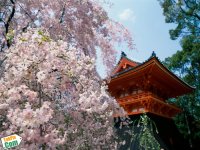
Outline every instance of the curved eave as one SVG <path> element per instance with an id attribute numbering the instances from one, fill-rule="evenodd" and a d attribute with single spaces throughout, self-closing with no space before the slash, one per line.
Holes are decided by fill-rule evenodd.
<path id="1" fill-rule="evenodd" d="M 133 68 L 139 65 L 141 63 L 134 61 L 133 61 L 126 57 L 127 56 L 122 56 L 119 61 L 116 67 L 113 69 L 112 73 L 113 75 L 118 73 L 120 69 L 123 65 L 124 64 L 126 63 L 127 64 L 131 66 L 131 68 Z"/>
<path id="2" fill-rule="evenodd" d="M 112 77 L 111 82 L 113 82 L 125 79 L 126 78 L 130 78 L 136 74 L 142 73 L 141 74 L 147 73 L 152 75 L 150 76 L 153 76 L 152 82 L 155 82 L 157 78 L 158 79 L 162 82 L 161 83 L 163 82 L 163 86 L 168 85 L 168 89 L 172 90 L 171 91 L 171 95 L 170 93 L 169 98 L 172 97 L 174 97 L 190 93 L 195 90 L 195 87 L 193 87 L 189 85 L 178 77 L 168 69 L 159 61 L 157 57 L 152 57 L 145 62 L 133 68 L 128 69 L 121 72 L 117 73 L 113 76 Z M 149 71 L 144 71 L 144 70 L 148 70 Z M 175 89 L 178 88 L 178 91 Z M 169 88 L 171 87 L 172 89 Z M 162 78 L 163 77 L 165 78 Z M 166 80 L 168 81 L 165 81 Z M 174 91 L 175 90 L 177 91 Z"/>
<path id="3" fill-rule="evenodd" d="M 185 87 L 191 90 L 191 92 L 196 89 L 195 87 L 191 86 L 187 83 L 181 79 L 176 75 L 173 73 L 159 61 L 157 57 L 153 57 L 153 59 L 155 59 L 157 63 L 157 64 L 160 68 L 161 69 L 165 72 L 169 74 L 167 75 L 169 75 L 176 80 Z"/>

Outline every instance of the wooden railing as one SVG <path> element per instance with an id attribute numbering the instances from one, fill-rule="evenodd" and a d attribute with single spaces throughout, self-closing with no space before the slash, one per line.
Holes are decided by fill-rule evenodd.
<path id="1" fill-rule="evenodd" d="M 124 98 L 118 98 L 117 100 L 120 105 L 127 108 L 126 112 L 127 111 L 129 115 L 134 114 L 142 113 L 145 112 L 149 112 L 166 117 L 170 118 L 174 116 L 176 114 L 181 111 L 180 109 L 173 105 L 167 103 L 161 98 L 150 92 L 143 92 L 141 93 L 135 94 L 123 97 Z M 125 107 L 127 106 L 132 106 L 130 107 Z"/>
<path id="2" fill-rule="evenodd" d="M 166 101 L 162 98 L 161 98 L 154 94 L 150 92 L 140 92 L 142 93 L 134 94 L 130 95 L 122 97 L 123 98 L 117 98 L 117 100 L 120 104 L 124 103 L 128 103 L 133 102 L 139 100 L 151 98 L 153 97 L 161 101 Z"/>

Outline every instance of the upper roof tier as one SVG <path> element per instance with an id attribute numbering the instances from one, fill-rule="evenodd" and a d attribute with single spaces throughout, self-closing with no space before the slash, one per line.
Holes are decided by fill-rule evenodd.
<path id="1" fill-rule="evenodd" d="M 126 54 L 123 51 L 120 59 L 118 64 L 115 69 L 114 69 L 112 74 L 112 78 L 109 84 L 109 88 L 112 88 L 112 91 L 116 92 L 121 89 L 130 88 L 141 88 L 141 87 L 146 90 L 156 90 L 164 95 L 165 98 L 171 98 L 183 95 L 192 92 L 195 88 L 189 85 L 178 77 L 163 65 L 156 56 L 154 52 L 153 52 L 151 57 L 146 61 L 142 63 L 139 63 L 131 60 L 127 58 Z"/>

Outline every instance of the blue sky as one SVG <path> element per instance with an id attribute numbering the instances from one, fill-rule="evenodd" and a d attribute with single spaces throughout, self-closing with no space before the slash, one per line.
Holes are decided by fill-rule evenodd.
<path id="1" fill-rule="evenodd" d="M 124 50 L 130 57 L 143 61 L 148 58 L 151 54 L 154 49 L 158 57 L 162 60 L 167 57 L 175 53 L 176 51 L 181 49 L 180 45 L 178 40 L 175 41 L 170 39 L 169 33 L 169 29 L 174 28 L 175 24 L 169 24 L 165 23 L 164 17 L 162 13 L 162 9 L 157 0 L 110 0 L 114 5 L 109 9 L 107 9 L 110 17 L 122 23 L 126 27 L 127 27 L 132 34 L 134 41 L 136 45 L 136 50 L 130 51 Z"/>
<path id="2" fill-rule="evenodd" d="M 178 40 L 175 41 L 170 39 L 169 33 L 169 29 L 175 28 L 175 24 L 169 24 L 165 23 L 165 18 L 162 13 L 162 8 L 157 0 L 110 0 L 114 5 L 110 8 L 106 7 L 109 17 L 121 23 L 128 28 L 132 35 L 134 42 L 136 50 L 131 51 L 124 47 L 119 48 L 119 50 L 123 49 L 123 51 L 127 54 L 129 58 L 133 59 L 133 60 L 142 62 L 149 58 L 152 52 L 155 51 L 160 60 L 164 60 L 165 58 L 170 56 L 176 52 L 176 51 L 181 49 L 180 45 Z M 120 51 L 118 54 L 118 60 L 120 55 Z"/>

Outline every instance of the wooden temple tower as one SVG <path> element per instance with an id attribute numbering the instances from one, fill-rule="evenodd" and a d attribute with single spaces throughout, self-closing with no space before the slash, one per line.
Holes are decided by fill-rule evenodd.
<path id="1" fill-rule="evenodd" d="M 131 60 L 127 58 L 126 54 L 123 51 L 121 57 L 118 64 L 115 68 L 112 75 L 110 83 L 108 84 L 108 88 L 111 95 L 116 98 L 118 102 L 126 111 L 130 117 L 138 116 L 143 113 L 147 113 L 156 122 L 156 126 L 159 128 L 162 140 L 166 143 L 167 147 L 171 147 L 168 149 L 177 149 L 178 145 L 177 139 L 179 134 L 171 118 L 177 114 L 181 112 L 181 109 L 174 105 L 170 104 L 165 101 L 171 98 L 175 98 L 182 95 L 193 92 L 194 88 L 190 86 L 186 83 L 180 79 L 163 65 L 156 56 L 154 52 L 153 52 L 151 57 L 146 61 L 142 63 L 136 62 Z"/>

